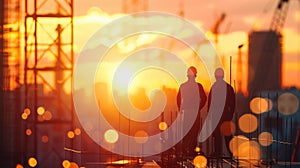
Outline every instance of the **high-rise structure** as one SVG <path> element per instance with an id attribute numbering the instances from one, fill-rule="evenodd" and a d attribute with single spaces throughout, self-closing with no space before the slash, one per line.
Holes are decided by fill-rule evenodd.
<path id="1" fill-rule="evenodd" d="M 282 73 L 282 50 L 281 35 L 273 31 L 256 31 L 249 34 L 248 67 L 248 92 L 250 97 L 255 95 L 262 91 L 272 91 L 281 89 Z"/>

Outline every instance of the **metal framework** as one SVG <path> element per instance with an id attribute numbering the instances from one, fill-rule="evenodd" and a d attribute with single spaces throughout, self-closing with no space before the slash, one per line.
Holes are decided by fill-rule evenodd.
<path id="1" fill-rule="evenodd" d="M 43 167 L 47 165 L 54 167 L 61 167 L 62 161 L 66 159 L 72 161 L 74 158 L 73 154 L 64 150 L 65 147 L 72 148 L 73 144 L 73 139 L 67 137 L 67 132 L 74 130 L 74 111 L 71 94 L 74 56 L 73 51 L 73 45 L 74 41 L 73 34 L 73 0 L 25 0 L 25 18 L 24 22 L 25 26 L 24 81 L 24 101 L 25 105 L 24 110 L 31 111 L 24 120 L 24 130 L 30 130 L 33 134 L 27 134 L 24 138 L 24 151 L 26 151 L 23 157 L 25 164 L 29 157 L 36 157 L 39 167 Z"/>

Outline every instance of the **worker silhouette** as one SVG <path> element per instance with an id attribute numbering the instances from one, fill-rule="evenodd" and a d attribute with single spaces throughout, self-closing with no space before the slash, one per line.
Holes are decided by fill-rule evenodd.
<path id="1" fill-rule="evenodd" d="M 219 121 L 215 129 L 212 134 L 213 138 L 213 152 L 212 154 L 216 157 L 221 157 L 224 155 L 225 151 L 223 151 L 222 139 L 224 134 L 224 132 L 222 133 L 221 128 L 223 123 L 227 122 L 232 120 L 235 108 L 235 94 L 233 89 L 231 85 L 230 85 L 224 81 L 224 72 L 222 68 L 217 68 L 215 71 L 215 76 L 216 82 L 213 84 L 209 93 L 208 100 L 208 110 L 209 112 L 210 108 L 216 108 L 211 106 L 217 106 L 219 105 L 212 100 L 216 100 L 220 97 L 226 96 L 225 97 L 225 104 L 223 104 L 224 107 L 223 112 Z M 226 147 L 229 153 L 231 154 L 229 150 L 228 149 L 230 139 L 232 138 L 230 134 L 225 136 L 225 141 Z M 222 129 L 230 129 L 230 127 L 223 127 Z"/>
<path id="2" fill-rule="evenodd" d="M 204 106 L 206 102 L 207 98 L 202 85 L 200 83 L 196 82 L 195 78 L 197 77 L 197 69 L 193 66 L 192 66 L 188 68 L 187 73 L 187 81 L 180 85 L 180 87 L 177 96 L 177 103 L 179 111 L 179 116 L 183 116 L 183 124 L 185 125 L 189 125 L 190 123 L 191 128 L 184 137 L 181 142 L 177 146 L 177 152 L 182 152 L 184 155 L 189 156 L 194 156 L 195 154 L 195 149 L 197 145 L 197 138 L 200 128 L 200 111 Z M 186 128 L 182 128 L 180 129 L 184 129 Z M 196 122 L 191 122 L 194 121 Z"/>

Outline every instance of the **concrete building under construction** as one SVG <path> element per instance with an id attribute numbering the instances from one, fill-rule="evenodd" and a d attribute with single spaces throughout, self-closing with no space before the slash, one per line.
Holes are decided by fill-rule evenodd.
<path id="1" fill-rule="evenodd" d="M 248 94 L 252 95 L 262 91 L 272 91 L 281 89 L 282 63 L 282 40 L 281 35 L 273 31 L 254 31 L 249 34 L 248 67 Z"/>

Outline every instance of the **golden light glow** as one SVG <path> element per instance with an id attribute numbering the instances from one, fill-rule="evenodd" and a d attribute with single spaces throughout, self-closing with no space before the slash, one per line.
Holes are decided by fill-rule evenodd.
<path id="1" fill-rule="evenodd" d="M 77 127 L 74 131 L 75 135 L 80 135 L 81 134 L 81 130 L 78 128 Z"/>
<path id="2" fill-rule="evenodd" d="M 239 135 L 234 137 L 230 140 L 229 144 L 229 148 L 233 155 L 234 156 L 238 156 L 238 147 L 244 142 L 248 141 L 249 139 L 246 137 L 242 135 Z"/>
<path id="3" fill-rule="evenodd" d="M 234 134 L 236 130 L 236 128 L 235 124 L 231 121 L 224 121 L 221 125 L 221 133 L 226 136 L 229 136 Z"/>
<path id="4" fill-rule="evenodd" d="M 159 129 L 162 131 L 166 130 L 168 127 L 167 123 L 165 122 L 160 122 L 159 125 Z"/>
<path id="5" fill-rule="evenodd" d="M 30 157 L 28 160 L 28 165 L 31 167 L 35 167 L 36 166 L 38 162 L 37 161 L 34 157 Z"/>
<path id="6" fill-rule="evenodd" d="M 147 133 L 148 132 L 146 132 L 142 130 L 138 131 L 135 133 L 135 140 L 136 142 L 141 144 L 147 142 L 147 141 L 149 137 Z"/>
<path id="7" fill-rule="evenodd" d="M 43 115 L 45 111 L 45 108 L 41 106 L 37 108 L 37 111 L 38 115 Z"/>
<path id="8" fill-rule="evenodd" d="M 26 133 L 27 136 L 31 135 L 32 133 L 31 129 L 26 129 L 25 133 Z"/>
<path id="9" fill-rule="evenodd" d="M 252 112 L 256 114 L 260 114 L 271 110 L 273 105 L 271 100 L 266 98 L 256 97 L 257 98 L 253 98 L 250 102 L 250 108 Z"/>
<path id="10" fill-rule="evenodd" d="M 299 108 L 299 100 L 294 94 L 290 93 L 283 93 L 285 94 L 281 94 L 278 99 L 278 111 L 283 114 L 286 115 L 290 115 L 296 113 Z"/>
<path id="11" fill-rule="evenodd" d="M 67 137 L 71 139 L 75 137 L 75 135 L 73 131 L 68 131 L 67 136 Z"/>
<path id="12" fill-rule="evenodd" d="M 239 123 L 239 127 L 243 132 L 248 133 L 255 131 L 258 127 L 258 121 L 256 117 L 254 115 L 250 114 L 244 114 L 244 115 L 240 117 L 238 123 Z"/>
<path id="13" fill-rule="evenodd" d="M 41 138 L 41 140 L 43 143 L 47 143 L 49 141 L 49 137 L 47 135 L 43 135 Z"/>
<path id="14" fill-rule="evenodd" d="M 70 161 L 68 160 L 64 160 L 62 163 L 63 168 L 69 168 L 70 166 Z"/>
<path id="15" fill-rule="evenodd" d="M 267 146 L 271 145 L 273 141 L 273 137 L 271 133 L 267 132 L 262 132 L 258 137 L 258 139 L 259 143 L 263 146 Z"/>
<path id="16" fill-rule="evenodd" d="M 196 168 L 205 168 L 207 165 L 207 161 L 206 157 L 203 156 L 203 155 L 199 155 L 197 156 L 193 159 L 193 163 Z"/>
<path id="17" fill-rule="evenodd" d="M 109 143 L 113 143 L 117 142 L 117 141 L 119 137 L 118 132 L 116 130 L 110 129 L 106 131 L 104 135 L 105 141 Z"/>

